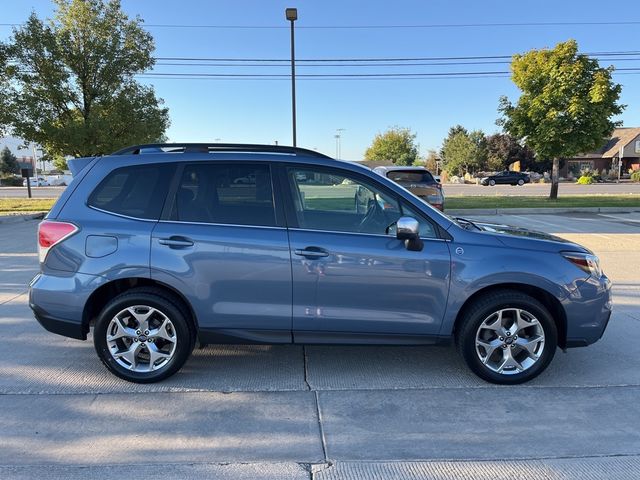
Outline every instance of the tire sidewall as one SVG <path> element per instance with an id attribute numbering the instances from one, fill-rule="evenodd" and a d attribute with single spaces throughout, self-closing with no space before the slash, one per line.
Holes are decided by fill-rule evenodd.
<path id="1" fill-rule="evenodd" d="M 142 383 L 150 383 L 159 381 L 170 376 L 180 369 L 190 354 L 192 349 L 191 331 L 181 310 L 171 302 L 153 294 L 139 293 L 141 294 L 122 295 L 109 302 L 98 316 L 93 333 L 94 344 L 97 354 L 108 369 L 117 376 L 131 382 Z M 110 353 L 106 338 L 106 333 L 110 322 L 115 315 L 126 308 L 135 305 L 144 305 L 156 308 L 166 315 L 171 321 L 175 329 L 177 340 L 176 350 L 173 356 L 165 366 L 158 370 L 151 372 L 136 372 L 129 370 L 118 364 Z"/>
<path id="2" fill-rule="evenodd" d="M 512 300 L 505 299 L 474 311 L 463 328 L 465 337 L 460 342 L 461 352 L 469 368 L 482 378 L 490 382 L 500 384 L 518 384 L 531 380 L 544 371 L 553 358 L 557 345 L 557 329 L 553 319 L 545 307 L 535 301 L 530 301 L 525 298 L 519 298 Z M 536 317 L 543 329 L 545 337 L 545 345 L 541 358 L 532 366 L 523 372 L 510 375 L 503 375 L 492 371 L 482 363 L 476 351 L 475 343 L 477 331 L 480 325 L 488 316 L 497 311 L 506 308 L 518 308 L 528 311 Z"/>

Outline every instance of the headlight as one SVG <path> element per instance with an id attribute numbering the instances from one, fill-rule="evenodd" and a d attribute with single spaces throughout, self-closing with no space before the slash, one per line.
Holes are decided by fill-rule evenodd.
<path id="1" fill-rule="evenodd" d="M 599 259 L 596 255 L 574 252 L 562 252 L 562 255 L 568 260 L 587 273 L 597 278 L 601 277 L 603 272 L 600 266 Z"/>

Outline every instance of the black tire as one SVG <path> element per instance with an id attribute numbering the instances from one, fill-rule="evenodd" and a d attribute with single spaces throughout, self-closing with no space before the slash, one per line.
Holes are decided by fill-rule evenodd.
<path id="1" fill-rule="evenodd" d="M 93 333 L 94 345 L 99 358 L 111 373 L 125 380 L 136 383 L 152 383 L 166 379 L 178 371 L 184 364 L 190 355 L 195 345 L 196 337 L 196 331 L 188 311 L 179 299 L 162 289 L 150 287 L 141 287 L 131 289 L 115 297 L 103 308 L 96 321 Z M 162 367 L 150 372 L 136 372 L 128 369 L 119 364 L 110 353 L 106 336 L 109 325 L 114 316 L 126 308 L 135 305 L 144 305 L 152 307 L 161 311 L 171 320 L 175 329 L 176 344 L 173 356 Z"/>
<path id="2" fill-rule="evenodd" d="M 489 180 L 488 185 L 491 186 L 495 186 L 496 184 L 495 180 Z"/>
<path id="3" fill-rule="evenodd" d="M 519 186 L 523 186 L 525 182 L 523 181 L 525 180 L 520 179 L 520 181 L 519 179 L 517 183 L 518 185 Z"/>
<path id="4" fill-rule="evenodd" d="M 518 291 L 505 289 L 490 292 L 474 300 L 472 304 L 466 307 L 455 335 L 457 349 L 470 369 L 481 378 L 491 383 L 508 385 L 524 383 L 536 377 L 545 370 L 553 358 L 557 347 L 557 328 L 552 316 L 544 305 L 530 296 Z M 535 316 L 544 332 L 544 346 L 539 358 L 533 365 L 519 373 L 505 374 L 498 373 L 483 364 L 476 350 L 476 334 L 480 325 L 493 313 L 504 308 L 517 308 L 528 311 Z"/>

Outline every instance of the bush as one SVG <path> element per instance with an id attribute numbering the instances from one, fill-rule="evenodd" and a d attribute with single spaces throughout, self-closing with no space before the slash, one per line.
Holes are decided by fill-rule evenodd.
<path id="1" fill-rule="evenodd" d="M 640 182 L 640 170 L 638 170 L 631 174 L 631 180 L 635 182 Z"/>
<path id="2" fill-rule="evenodd" d="M 11 176 L 9 176 L 4 178 L 0 178 L 0 185 L 5 186 L 22 186 L 23 184 L 23 178 L 19 177 Z"/>
<path id="3" fill-rule="evenodd" d="M 593 184 L 594 182 L 594 177 L 590 176 L 583 175 L 578 179 L 577 183 L 582 185 L 586 185 Z"/>

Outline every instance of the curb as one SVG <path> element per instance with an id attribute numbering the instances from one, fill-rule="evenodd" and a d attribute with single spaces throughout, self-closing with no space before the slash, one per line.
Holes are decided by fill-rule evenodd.
<path id="1" fill-rule="evenodd" d="M 486 209 L 482 208 L 474 209 L 449 209 L 445 210 L 445 214 L 456 215 L 490 215 L 513 214 L 552 214 L 575 213 L 625 213 L 640 212 L 640 206 L 636 207 L 585 207 L 549 208 L 544 207 L 538 208 L 508 208 Z"/>
<path id="2" fill-rule="evenodd" d="M 40 213 L 28 214 L 4 215 L 0 216 L 0 224 L 7 224 L 18 223 L 24 221 L 37 220 L 43 219 L 46 213 L 41 211 Z"/>

